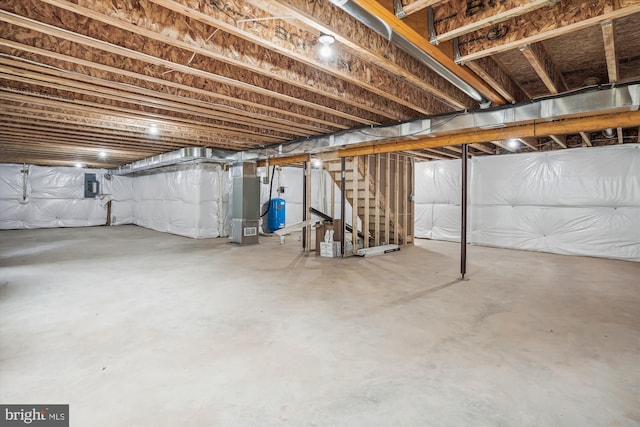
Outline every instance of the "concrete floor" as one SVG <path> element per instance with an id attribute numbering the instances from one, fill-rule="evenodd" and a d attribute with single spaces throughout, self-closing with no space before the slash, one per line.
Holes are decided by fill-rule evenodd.
<path id="1" fill-rule="evenodd" d="M 263 238 L 259 247 L 230 246 L 226 239 L 194 240 L 131 226 L 72 229 L 0 231 L 0 403 L 70 403 L 71 426 L 613 426 L 640 425 L 640 263 L 470 247 L 469 281 L 458 282 L 458 244 L 424 241 L 396 253 L 370 258 L 331 259 L 301 255 L 296 236 L 280 247 L 277 238 Z"/>

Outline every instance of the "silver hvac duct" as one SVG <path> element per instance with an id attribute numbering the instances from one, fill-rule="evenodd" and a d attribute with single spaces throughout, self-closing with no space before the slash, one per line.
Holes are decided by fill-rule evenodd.
<path id="1" fill-rule="evenodd" d="M 373 30 L 428 67 L 462 91 L 475 100 L 480 103 L 483 108 L 487 108 L 491 104 L 488 100 L 474 88 L 421 49 L 391 28 L 391 27 L 378 17 L 372 14 L 360 6 L 353 0 L 329 0 L 334 4 Z"/>
<path id="2" fill-rule="evenodd" d="M 238 157 L 236 152 L 202 147 L 185 147 L 174 151 L 164 153 L 133 162 L 117 168 L 111 171 L 113 175 L 126 175 L 157 168 L 182 164 L 191 164 L 208 162 L 209 163 L 230 163 L 237 160 Z"/>
<path id="3" fill-rule="evenodd" d="M 317 136 L 269 147 L 258 151 L 246 151 L 242 153 L 246 158 L 252 154 L 263 159 L 265 154 L 270 157 L 277 157 L 305 153 L 316 153 L 335 150 L 354 144 L 393 140 L 402 141 L 433 137 L 452 132 L 477 129 L 494 129 L 539 120 L 549 121 L 584 114 L 608 114 L 620 111 L 637 111 L 640 107 L 640 84 L 593 89 L 570 94 L 563 94 L 526 103 L 498 107 L 490 109 L 459 112 L 411 121 L 395 125 L 351 129 L 334 134 Z"/>

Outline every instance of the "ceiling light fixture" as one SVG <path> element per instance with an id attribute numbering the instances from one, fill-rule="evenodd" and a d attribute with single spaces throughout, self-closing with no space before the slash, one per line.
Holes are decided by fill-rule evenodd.
<path id="1" fill-rule="evenodd" d="M 312 168 L 316 169 L 320 169 L 322 166 L 322 160 L 318 158 L 314 158 L 313 160 L 312 158 Z"/>
<path id="2" fill-rule="evenodd" d="M 75 165 L 76 168 L 82 168 L 83 166 L 83 164 L 79 162 L 76 162 Z"/>
<path id="3" fill-rule="evenodd" d="M 106 152 L 104 151 L 100 151 L 98 155 L 99 157 L 99 158 L 103 159 L 106 158 Z"/>
<path id="4" fill-rule="evenodd" d="M 157 135 L 159 132 L 159 130 L 156 123 L 151 123 L 148 130 L 149 134 L 153 135 Z"/>
<path id="5" fill-rule="evenodd" d="M 329 34 L 321 33 L 318 40 L 321 45 L 319 52 L 320 56 L 324 58 L 330 58 L 333 54 L 334 50 L 332 46 L 335 42 L 335 37 Z"/>
<path id="6" fill-rule="evenodd" d="M 518 140 L 519 139 L 513 139 L 513 138 L 507 140 L 507 146 L 511 149 L 516 149 L 518 148 L 520 144 Z"/>

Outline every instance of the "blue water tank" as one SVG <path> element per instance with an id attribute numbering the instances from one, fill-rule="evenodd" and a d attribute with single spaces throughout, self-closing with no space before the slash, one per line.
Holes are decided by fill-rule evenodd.
<path id="1" fill-rule="evenodd" d="M 268 227 L 271 233 L 272 232 L 285 227 L 285 200 L 281 198 L 275 198 L 271 199 L 268 214 Z"/>

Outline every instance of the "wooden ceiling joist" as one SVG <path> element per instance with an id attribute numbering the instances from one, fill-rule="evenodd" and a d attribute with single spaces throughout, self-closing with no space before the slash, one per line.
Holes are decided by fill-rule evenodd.
<path id="1" fill-rule="evenodd" d="M 408 25 L 399 19 L 375 0 L 354 0 L 357 4 L 377 17 L 388 26 L 417 47 L 425 52 L 459 78 L 473 87 L 495 105 L 501 105 L 505 103 L 505 99 L 495 91 L 474 73 L 458 64 L 450 57 L 438 48 L 432 45 L 421 35 Z"/>
<path id="2" fill-rule="evenodd" d="M 434 96 L 455 109 L 475 108 L 475 104 L 469 98 L 447 81 L 426 67 L 381 36 L 341 10 L 329 2 L 324 3 L 316 2 L 311 3 L 303 0 L 275 0 L 268 2 L 257 0 L 248 0 L 249 2 L 274 14 L 290 16 L 305 25 L 306 30 L 335 35 L 337 41 L 348 50 L 356 53 L 365 60 L 410 83 L 426 93 Z"/>
<path id="3" fill-rule="evenodd" d="M 162 116 L 144 111 L 137 111 L 80 100 L 64 100 L 51 95 L 31 92 L 25 93 L 5 87 L 0 89 L 0 100 L 4 100 L 37 105 L 43 108 L 50 108 L 74 111 L 81 113 L 90 112 L 100 115 L 107 115 L 112 119 L 123 121 L 130 125 L 148 129 L 151 124 L 156 125 L 160 131 L 171 129 L 179 129 L 186 134 L 197 137 L 214 135 L 205 123 L 185 118 L 172 118 L 171 123 Z"/>
<path id="4" fill-rule="evenodd" d="M 282 82 L 287 85 L 293 85 L 304 90 L 309 90 L 310 86 L 305 75 L 306 66 L 298 60 L 303 53 L 288 56 L 296 60 L 286 60 L 288 57 L 272 58 L 277 54 L 263 49 L 248 41 L 229 34 L 213 37 L 207 37 L 216 29 L 203 25 L 199 28 L 193 28 L 199 23 L 187 22 L 185 17 L 174 12 L 161 23 L 152 18 L 161 12 L 157 6 L 144 0 L 137 1 L 135 8 L 128 8 L 124 10 L 115 10 L 111 2 L 101 1 L 92 1 L 89 9 L 64 0 L 41 0 L 46 3 L 145 38 L 191 52 L 195 55 L 229 65 L 259 75 L 263 78 Z M 327 74 L 317 73 L 313 82 L 313 92 L 323 96 L 360 108 L 364 105 L 378 114 L 385 115 L 394 112 L 392 107 L 387 111 L 382 111 L 375 108 L 381 102 L 362 89 L 370 91 L 371 87 L 365 87 L 361 76 L 352 70 L 342 71 L 339 81 Z M 315 59 L 316 55 L 313 48 L 309 46 L 303 50 L 307 57 L 313 58 L 311 65 L 317 66 L 321 62 Z M 371 79 L 376 81 L 389 76 L 375 76 L 375 70 L 357 68 L 357 72 L 371 75 Z M 263 66 L 267 59 L 282 63 L 279 69 Z M 175 27 L 189 29 L 189 33 L 176 31 Z M 252 41 L 261 36 L 254 31 L 250 33 L 253 37 Z M 238 78 L 243 74 L 238 72 L 230 72 Z M 248 76 L 247 80 L 255 81 L 258 79 Z M 344 93 L 349 93 L 353 97 L 345 97 Z M 123 4 L 119 7 L 124 9 L 127 4 Z M 180 34 L 185 38 L 178 39 Z M 395 116 L 389 118 L 399 118 Z"/>
<path id="5" fill-rule="evenodd" d="M 562 148 L 565 149 L 567 148 L 566 139 L 566 135 L 560 135 L 550 134 L 549 137 L 558 145 Z"/>
<path id="6" fill-rule="evenodd" d="M 514 103 L 521 102 L 527 99 L 526 95 L 520 88 L 511 78 L 504 69 L 491 58 L 481 58 L 464 64 L 468 67 L 494 89 L 510 103 Z"/>
<path id="7" fill-rule="evenodd" d="M 472 32 L 459 37 L 460 61 L 464 63 L 486 56 L 516 48 L 580 30 L 605 22 L 640 12 L 640 0 L 619 0 L 620 7 L 616 9 L 604 7 L 613 4 L 614 0 L 602 0 L 595 2 L 588 0 L 568 0 L 559 2 L 548 7 L 530 12 L 525 15 L 515 18 L 511 18 L 496 25 Z"/>
<path id="8" fill-rule="evenodd" d="M 328 106 L 318 104 L 291 96 L 282 94 L 241 82 L 206 71 L 199 70 L 179 63 L 156 57 L 130 49 L 121 47 L 104 41 L 89 37 L 47 24 L 43 24 L 32 19 L 1 10 L 0 11 L 0 21 L 23 28 L 83 45 L 111 54 L 123 56 L 155 65 L 163 66 L 168 70 L 172 70 L 203 77 L 210 81 L 276 99 L 294 105 L 322 112 L 356 122 L 361 119 L 349 113 L 344 113 Z"/>
<path id="9" fill-rule="evenodd" d="M 146 145 L 154 138 L 146 132 L 115 132 L 91 126 L 82 126 L 75 123 L 63 123 L 53 120 L 40 119 L 36 120 L 23 117 L 17 117 L 13 112 L 4 112 L 4 116 L 0 120 L 6 127 L 5 134 L 10 134 L 11 129 L 22 131 L 31 130 L 35 136 L 41 137 L 41 140 L 47 141 L 48 132 L 53 136 L 57 134 L 64 134 L 64 136 L 85 138 L 90 143 L 103 142 Z M 181 134 L 163 130 L 162 140 L 154 140 L 154 145 L 159 146 L 165 143 L 184 146 L 193 145 L 196 140 L 193 134 Z M 229 147 L 238 146 L 233 139 L 222 136 L 211 136 L 206 138 L 198 138 L 198 142 L 202 145 L 223 143 Z M 255 141 L 253 145 L 259 145 Z"/>
<path id="10" fill-rule="evenodd" d="M 491 155 L 495 154 L 495 151 L 481 143 L 471 143 L 470 146 L 477 150 Z"/>
<path id="11" fill-rule="evenodd" d="M 335 36 L 337 40 L 353 50 L 372 55 L 366 59 L 385 67 L 390 60 L 394 63 L 403 65 L 397 70 L 406 75 L 406 70 L 414 69 L 416 62 L 385 39 L 329 2 L 308 2 L 304 0 L 274 0 L 278 4 L 287 8 L 287 13 L 295 13 L 296 18 L 302 20 L 319 31 L 327 32 Z M 425 38 L 399 19 L 391 12 L 374 0 L 357 0 L 359 5 L 381 19 L 384 23 L 438 61 L 476 89 L 495 104 L 501 104 L 505 101 L 473 73 L 457 65 L 449 56 L 430 44 Z M 434 95 L 443 97 L 447 94 L 437 93 L 438 88 L 451 88 L 450 84 L 434 73 L 429 72 L 430 76 L 417 76 L 427 81 L 433 82 Z M 151 0 L 155 2 L 166 2 L 172 0 Z M 264 4 L 267 8 L 268 2 L 260 2 Z M 415 82 L 415 75 L 411 79 Z"/>
<path id="12" fill-rule="evenodd" d="M 592 146 L 592 144 L 589 135 L 588 136 L 586 132 L 579 132 L 579 134 L 583 141 L 583 146 Z"/>
<path id="13" fill-rule="evenodd" d="M 402 2 L 402 13 L 406 16 L 435 5 L 444 1 L 442 0 L 406 0 Z M 398 15 L 396 12 L 396 16 Z"/>
<path id="14" fill-rule="evenodd" d="M 107 137 L 103 137 L 94 133 L 89 130 L 85 132 L 77 129 L 69 130 L 51 127 L 44 128 L 36 126 L 30 125 L 10 123 L 0 119 L 0 123 L 6 128 L 3 132 L 4 135 L 21 136 L 27 136 L 38 139 L 35 141 L 51 141 L 58 137 L 60 141 L 73 141 L 81 143 L 89 141 L 92 143 L 109 143 L 113 144 L 120 143 L 128 143 L 136 140 L 132 138 L 125 138 L 113 135 Z M 169 143 L 173 147 L 195 146 L 206 145 L 193 140 L 169 136 L 162 139 L 163 143 Z M 228 149 L 237 149 L 237 144 L 232 140 L 218 137 L 216 138 L 211 138 L 209 142 Z M 153 137 L 146 137 L 146 143 L 153 142 Z M 254 144 L 253 148 L 257 148 Z"/>
<path id="15" fill-rule="evenodd" d="M 601 23 L 607 69 L 608 73 L 609 83 L 617 83 L 619 79 L 618 72 L 618 66 L 616 54 L 614 32 L 614 25 L 613 21 L 606 21 Z"/>
<path id="16" fill-rule="evenodd" d="M 617 130 L 617 134 L 618 144 L 623 144 L 624 142 L 624 134 L 623 129 L 622 127 L 618 127 Z"/>
<path id="17" fill-rule="evenodd" d="M 539 151 L 537 138 L 523 138 L 525 137 L 519 139 L 521 142 L 532 150 L 535 151 Z"/>
<path id="18" fill-rule="evenodd" d="M 313 133 L 326 133 L 333 129 L 347 129 L 346 125 L 325 121 L 321 119 L 271 106 L 248 101 L 244 101 L 234 97 L 212 92 L 199 87 L 195 87 L 169 80 L 170 75 L 162 79 L 139 73 L 94 62 L 81 58 L 60 54 L 53 51 L 54 46 L 48 46 L 46 50 L 0 38 L 0 50 L 3 46 L 19 52 L 36 55 L 38 59 L 43 65 L 58 68 L 66 67 L 71 72 L 78 73 L 82 72 L 77 67 L 92 75 L 103 75 L 111 76 L 114 81 L 119 81 L 116 77 L 121 76 L 127 79 L 125 84 L 131 84 L 135 82 L 139 86 L 154 90 L 161 93 L 180 92 L 198 99 L 202 99 L 212 106 L 212 110 L 224 113 L 233 113 L 259 119 L 263 122 L 273 122 L 301 129 Z M 43 40 L 42 44 L 47 45 Z"/>
<path id="19" fill-rule="evenodd" d="M 520 50 L 549 91 L 551 94 L 556 94 L 567 89 L 567 85 L 562 75 L 558 70 L 553 61 L 544 48 L 541 43 L 535 43 L 533 44 L 520 47 Z"/>
<path id="20" fill-rule="evenodd" d="M 47 81 L 42 83 L 35 79 L 20 77 L 14 74 L 8 74 L 1 72 L 2 68 L 0 65 L 0 80 L 4 87 L 15 87 L 15 83 L 23 82 L 29 84 L 33 87 L 39 85 L 46 85 L 47 91 L 54 94 L 62 95 L 64 93 L 58 91 L 71 91 L 75 94 L 74 98 L 86 99 L 92 101 L 98 101 L 102 105 L 106 104 L 106 100 L 110 100 L 112 105 L 125 110 L 143 110 L 147 106 L 148 110 L 160 114 L 164 111 L 170 111 L 176 116 L 188 117 L 193 118 L 199 117 L 203 121 L 207 119 L 207 115 L 192 111 L 183 111 L 177 106 L 166 103 L 158 104 L 141 99 L 127 98 L 123 92 L 119 97 L 117 93 L 112 95 L 104 93 L 97 93 L 91 89 L 84 89 L 72 86 L 71 87 Z M 258 127 L 251 128 L 247 126 L 239 128 L 231 124 L 227 124 L 221 121 L 216 122 L 210 123 L 212 132 L 235 136 L 243 141 L 253 138 L 260 137 L 260 139 L 271 142 L 280 142 L 292 139 L 284 135 L 276 135 L 272 132 L 261 131 Z M 10 79 L 11 81 L 3 81 L 1 79 Z"/>
<path id="21" fill-rule="evenodd" d="M 133 103 L 139 106 L 153 107 L 180 114 L 186 114 L 206 119 L 213 130 L 230 131 L 238 135 L 266 135 L 267 131 L 271 136 L 266 138 L 275 141 L 292 139 L 293 135 L 301 136 L 306 134 L 304 132 L 282 125 L 277 125 L 266 123 L 261 124 L 258 120 L 244 119 L 240 120 L 237 116 L 222 116 L 212 117 L 211 111 L 206 104 L 196 103 L 192 99 L 173 95 L 161 95 L 152 91 L 113 83 L 93 78 L 84 78 L 76 74 L 68 74 L 30 64 L 17 64 L 25 69 L 5 67 L 0 60 L 0 77 L 4 76 L 19 81 L 30 82 L 35 85 L 45 85 L 50 88 L 66 90 L 97 97 Z M 33 72 L 27 70 L 37 70 Z"/>
<path id="22" fill-rule="evenodd" d="M 559 0 L 511 0 L 489 1 L 467 1 L 463 3 L 458 0 L 450 0 L 433 7 L 434 30 L 436 35 L 435 42 L 439 43 L 480 30 L 486 27 L 497 26 L 502 22 L 509 20 L 557 2 Z"/>

